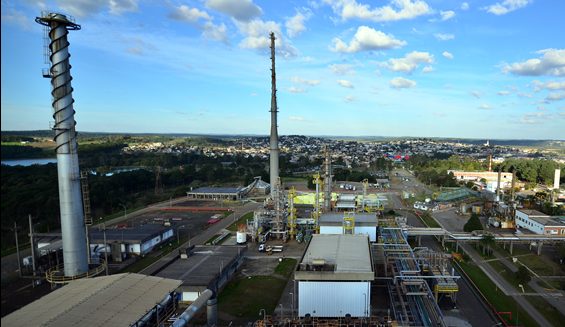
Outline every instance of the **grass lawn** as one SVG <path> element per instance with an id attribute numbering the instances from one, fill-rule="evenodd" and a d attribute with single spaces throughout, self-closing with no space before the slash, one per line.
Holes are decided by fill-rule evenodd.
<path id="1" fill-rule="evenodd" d="M 266 276 L 257 276 L 241 277 L 231 281 L 219 295 L 218 299 L 220 310 L 234 316 L 239 318 L 256 319 L 260 318 L 259 311 L 264 308 L 267 314 L 271 314 L 274 310 L 287 283 L 288 279 L 291 275 L 297 262 L 295 259 L 285 258 L 275 269 L 274 275 Z"/>
<path id="2" fill-rule="evenodd" d="M 518 306 L 515 300 L 511 297 L 507 296 L 500 290 L 496 286 L 484 273 L 478 266 L 471 262 L 466 263 L 462 261 L 459 265 L 471 279 L 488 301 L 490 305 L 494 307 L 497 312 L 512 312 L 512 320 L 510 321 L 508 316 L 504 314 L 503 318 L 507 319 L 508 325 L 523 326 L 539 326 L 522 308 Z M 515 321 L 518 316 L 518 322 Z"/>
<path id="3" fill-rule="evenodd" d="M 246 221 L 253 218 L 253 212 L 249 212 L 245 214 L 239 219 L 235 222 L 230 225 L 227 229 L 233 232 L 236 232 L 239 225 L 242 224 L 246 224 Z"/>

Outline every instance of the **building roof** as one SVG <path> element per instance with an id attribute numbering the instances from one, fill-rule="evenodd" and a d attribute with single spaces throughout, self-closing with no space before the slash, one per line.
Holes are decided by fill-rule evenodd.
<path id="1" fill-rule="evenodd" d="M 246 246 L 196 246 L 191 252 L 187 259 L 178 259 L 158 273 L 157 276 L 167 278 L 178 279 L 182 281 L 182 285 L 199 286 L 208 286 L 219 276 L 221 269 L 229 266 L 232 261 L 237 259 L 238 256 L 243 254 L 246 249 Z"/>
<path id="2" fill-rule="evenodd" d="M 545 226 L 546 227 L 565 227 L 565 222 L 564 220 L 559 218 L 560 217 L 542 216 L 529 216 L 531 219 Z"/>
<path id="3" fill-rule="evenodd" d="M 320 218 L 319 221 L 321 225 L 328 224 L 333 224 L 337 223 L 341 225 L 343 223 L 344 213 L 323 213 Z M 373 213 L 356 213 L 352 215 L 354 219 L 355 224 L 361 223 L 362 224 L 371 224 L 375 226 L 377 225 L 377 216 Z"/>
<path id="4" fill-rule="evenodd" d="M 119 274 L 107 276 L 75 280 L 59 289 L 52 292 L 24 307 L 2 318 L 1 322 L 2 326 L 93 326 L 129 326 L 139 320 L 143 315 L 166 297 L 169 292 L 173 291 L 180 285 L 181 281 L 137 274 Z"/>
<path id="5" fill-rule="evenodd" d="M 145 224 L 132 227 L 133 228 L 116 228 L 106 229 L 106 239 L 108 243 L 116 241 L 127 243 L 140 243 L 145 241 L 172 229 L 170 226 L 164 226 L 161 224 Z M 90 242 L 103 242 L 104 238 L 104 229 L 93 228 L 89 230 Z"/>
<path id="6" fill-rule="evenodd" d="M 516 210 L 519 211 L 529 216 L 530 217 L 535 217 L 533 216 L 540 217 L 549 217 L 549 216 L 541 212 L 536 210 L 526 209 L 520 209 Z"/>
<path id="7" fill-rule="evenodd" d="M 202 194 L 204 193 L 217 194 L 236 194 L 240 193 L 243 189 L 242 187 L 201 187 L 187 193 L 198 193 Z"/>
<path id="8" fill-rule="evenodd" d="M 374 276 L 368 238 L 367 235 L 350 235 L 316 234 L 312 238 L 301 261 L 298 269 L 295 273 L 295 280 L 373 280 Z M 318 271 L 316 267 L 323 259 L 323 267 Z"/>

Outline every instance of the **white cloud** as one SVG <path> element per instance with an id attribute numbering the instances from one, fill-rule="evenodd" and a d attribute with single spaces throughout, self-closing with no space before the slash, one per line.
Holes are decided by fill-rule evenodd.
<path id="1" fill-rule="evenodd" d="M 539 111 L 537 112 L 524 114 L 524 115 L 519 122 L 523 124 L 540 124 L 544 123 L 544 119 L 545 121 L 551 117 L 544 112 Z"/>
<path id="2" fill-rule="evenodd" d="M 354 101 L 357 99 L 353 96 L 349 95 L 345 97 L 344 100 L 344 101 L 349 103 Z"/>
<path id="3" fill-rule="evenodd" d="M 65 12 L 78 17 L 84 17 L 96 14 L 105 10 L 112 14 L 118 15 L 127 12 L 135 11 L 138 9 L 137 0 L 103 0 L 99 1 L 81 0 L 58 0 L 57 3 L 60 8 Z"/>
<path id="4" fill-rule="evenodd" d="M 481 104 L 479 107 L 479 109 L 485 110 L 489 110 L 493 108 L 490 105 L 486 104 Z"/>
<path id="5" fill-rule="evenodd" d="M 526 6 L 533 1 L 530 0 L 504 0 L 503 2 L 499 2 L 489 6 L 481 8 L 484 10 L 495 15 L 503 15 L 516 10 L 522 8 Z"/>
<path id="6" fill-rule="evenodd" d="M 565 99 L 565 92 L 551 92 L 553 93 L 549 93 L 545 99 L 547 101 L 557 101 Z"/>
<path id="7" fill-rule="evenodd" d="M 405 88 L 410 88 L 416 86 L 416 82 L 412 80 L 406 79 L 401 77 L 397 77 L 389 81 L 389 83 L 390 87 L 398 89 Z"/>
<path id="8" fill-rule="evenodd" d="M 250 0 L 206 0 L 205 4 L 207 8 L 215 10 L 227 15 L 239 21 L 246 22 L 258 17 L 262 14 L 262 9 L 256 5 Z"/>
<path id="9" fill-rule="evenodd" d="M 291 93 L 303 93 L 307 91 L 305 89 L 293 86 L 292 86 L 287 90 Z"/>
<path id="10" fill-rule="evenodd" d="M 173 11 L 170 15 L 170 17 L 176 20 L 179 20 L 191 23 L 196 23 L 199 19 L 210 20 L 211 18 L 207 12 L 195 8 L 191 8 L 185 5 L 181 5 Z"/>
<path id="11" fill-rule="evenodd" d="M 444 41 L 451 40 L 455 38 L 455 35 L 453 34 L 441 33 L 438 33 L 434 34 L 434 36 L 437 40 Z"/>
<path id="12" fill-rule="evenodd" d="M 181 5 L 173 10 L 173 12 L 168 16 L 173 19 L 189 23 L 194 25 L 203 31 L 202 34 L 205 38 L 218 41 L 227 42 L 227 29 L 224 23 L 217 25 L 212 22 L 213 18 L 205 11 L 190 7 L 185 5 Z M 198 22 L 204 19 L 204 23 Z"/>
<path id="13" fill-rule="evenodd" d="M 236 21 L 236 25 L 240 32 L 246 37 L 240 42 L 239 46 L 243 48 L 264 50 L 270 48 L 270 42 L 269 33 L 274 32 L 276 37 L 275 46 L 276 52 L 286 58 L 297 56 L 297 50 L 292 45 L 285 41 L 282 37 L 281 29 L 279 24 L 273 21 L 265 21 L 258 19 L 254 19 L 254 20 L 247 22 Z"/>
<path id="14" fill-rule="evenodd" d="M 422 15 L 431 14 L 432 10 L 425 1 L 419 0 L 392 0 L 389 5 L 371 9 L 369 5 L 357 3 L 357 0 L 326 0 L 325 2 L 330 4 L 335 14 L 339 15 L 342 20 L 357 19 L 379 22 L 395 21 L 407 19 L 412 19 Z"/>
<path id="15" fill-rule="evenodd" d="M 360 26 L 351 40 L 348 45 L 338 38 L 333 39 L 334 46 L 333 46 L 332 50 L 337 52 L 352 53 L 371 50 L 379 50 L 403 47 L 407 42 L 396 39 L 392 35 L 388 35 L 380 31 L 378 31 L 366 26 Z"/>
<path id="16" fill-rule="evenodd" d="M 444 21 L 446 21 L 455 17 L 455 13 L 456 12 L 448 10 L 450 11 L 440 11 L 441 20 Z"/>
<path id="17" fill-rule="evenodd" d="M 353 66 L 349 64 L 332 64 L 328 66 L 332 72 L 337 75 L 345 75 L 352 74 L 356 73 L 353 71 Z"/>
<path id="18" fill-rule="evenodd" d="M 534 86 L 534 90 L 537 92 L 543 89 L 552 90 L 558 90 L 562 89 L 565 90 L 565 81 L 550 81 L 545 83 L 535 80 L 537 81 L 533 81 Z"/>
<path id="19" fill-rule="evenodd" d="M 482 94 L 478 91 L 474 90 L 475 91 L 472 91 L 469 93 L 473 96 L 477 98 L 481 98 Z"/>
<path id="20" fill-rule="evenodd" d="M 353 84 L 350 81 L 346 80 L 337 80 L 337 83 L 341 86 L 347 88 L 354 88 Z"/>
<path id="21" fill-rule="evenodd" d="M 3 6 L 1 13 L 1 20 L 2 24 L 7 23 L 11 24 L 18 25 L 26 30 L 31 29 L 32 23 L 31 25 L 32 20 L 24 13 L 6 4 L 6 7 L 4 7 L 4 2 L 2 2 Z"/>
<path id="22" fill-rule="evenodd" d="M 432 70 L 434 70 L 432 66 L 425 66 L 422 70 L 423 73 L 429 73 L 434 71 Z"/>
<path id="23" fill-rule="evenodd" d="M 496 93 L 501 96 L 505 96 L 510 94 L 510 92 L 505 90 L 503 90 Z"/>
<path id="24" fill-rule="evenodd" d="M 469 8 L 469 4 L 467 2 L 463 2 L 460 7 L 462 11 L 463 10 L 468 10 Z"/>
<path id="25" fill-rule="evenodd" d="M 211 22 L 206 22 L 204 26 L 203 36 L 208 39 L 216 40 L 217 41 L 226 42 L 228 41 L 227 34 L 227 30 L 225 24 L 216 25 Z"/>
<path id="26" fill-rule="evenodd" d="M 310 10 L 305 12 L 297 12 L 295 16 L 288 18 L 285 23 L 285 26 L 287 30 L 287 35 L 292 38 L 300 34 L 307 29 L 304 24 L 311 16 Z"/>
<path id="27" fill-rule="evenodd" d="M 453 54 L 452 54 L 449 52 L 445 51 L 441 54 L 446 58 L 452 60 L 454 58 Z"/>
<path id="28" fill-rule="evenodd" d="M 418 68 L 419 64 L 431 64 L 434 60 L 433 55 L 431 55 L 427 52 L 422 52 L 415 51 L 408 53 L 404 58 L 397 58 L 389 59 L 386 63 L 382 64 L 390 70 L 398 72 L 412 73 L 416 69 Z"/>
<path id="29" fill-rule="evenodd" d="M 294 76 L 292 77 L 291 78 L 291 82 L 296 83 L 304 84 L 310 86 L 315 86 L 319 84 L 320 82 L 320 80 L 307 80 L 300 77 Z"/>
<path id="30" fill-rule="evenodd" d="M 305 121 L 304 117 L 300 116 L 290 116 L 287 118 L 291 121 L 298 121 L 300 122 Z"/>
<path id="31" fill-rule="evenodd" d="M 542 55 L 542 57 L 538 58 L 529 59 L 523 62 L 514 63 L 505 65 L 502 70 L 506 73 L 510 72 L 515 75 L 530 76 L 551 75 L 556 76 L 565 76 L 565 49 L 546 49 L 535 52 Z"/>

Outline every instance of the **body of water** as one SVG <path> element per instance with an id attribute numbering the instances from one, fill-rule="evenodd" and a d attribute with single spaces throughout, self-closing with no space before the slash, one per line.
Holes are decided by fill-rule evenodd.
<path id="1" fill-rule="evenodd" d="M 36 159 L 22 159 L 2 160 L 1 163 L 2 165 L 15 166 L 24 166 L 39 165 L 43 165 L 51 163 L 57 163 L 57 159 L 55 158 L 38 158 Z"/>

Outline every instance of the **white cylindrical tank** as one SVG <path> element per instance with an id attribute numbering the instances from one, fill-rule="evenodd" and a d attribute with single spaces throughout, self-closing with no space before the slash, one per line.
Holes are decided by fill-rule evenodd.
<path id="1" fill-rule="evenodd" d="M 236 234 L 236 241 L 238 244 L 242 244 L 246 243 L 247 234 L 245 232 L 241 232 L 239 230 Z"/>

